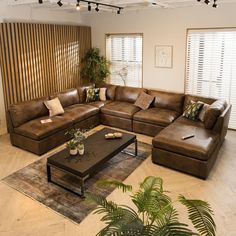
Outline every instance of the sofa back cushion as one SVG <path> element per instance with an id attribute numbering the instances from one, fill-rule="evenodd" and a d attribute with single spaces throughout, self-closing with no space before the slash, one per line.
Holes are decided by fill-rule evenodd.
<path id="1" fill-rule="evenodd" d="M 155 97 L 154 99 L 153 106 L 159 108 L 163 108 L 179 112 L 180 113 L 182 113 L 183 110 L 184 94 L 178 93 L 166 92 L 162 91 L 150 90 L 148 92 L 150 95 Z"/>
<path id="2" fill-rule="evenodd" d="M 143 88 L 126 87 L 122 86 L 118 86 L 116 87 L 115 96 L 115 100 L 117 101 L 121 101 L 125 102 L 134 103 L 142 92 L 147 92 L 147 90 Z"/>
<path id="3" fill-rule="evenodd" d="M 196 96 L 187 94 L 186 96 L 185 94 L 184 107 L 185 110 L 186 105 L 190 103 L 192 101 L 197 102 L 197 101 L 205 103 L 210 105 L 211 104 L 216 101 L 216 99 L 207 97 L 200 96 Z"/>
<path id="4" fill-rule="evenodd" d="M 54 98 L 58 97 L 59 100 L 63 108 L 79 103 L 80 100 L 79 97 L 77 89 L 73 88 L 71 89 L 69 89 L 50 95 L 50 99 L 54 99 Z"/>
<path id="5" fill-rule="evenodd" d="M 95 87 L 95 85 L 93 84 L 90 84 L 86 85 L 82 85 L 78 87 L 77 88 L 78 93 L 79 95 L 80 103 L 82 103 L 86 102 L 86 89 L 91 89 Z"/>
<path id="6" fill-rule="evenodd" d="M 219 99 L 212 103 L 207 109 L 205 114 L 204 123 L 205 128 L 210 129 L 212 129 L 214 126 L 218 118 L 225 109 L 227 106 L 227 102 L 225 100 L 221 99 Z"/>
<path id="7" fill-rule="evenodd" d="M 117 87 L 116 85 L 108 84 L 103 82 L 103 83 L 96 84 L 96 87 L 101 88 L 106 88 L 106 99 L 109 100 L 115 100 L 115 95 L 116 87 Z"/>
<path id="8" fill-rule="evenodd" d="M 11 105 L 9 109 L 10 114 L 13 126 L 16 128 L 25 123 L 29 121 L 49 114 L 48 110 L 45 105 L 44 102 L 49 100 L 48 97 L 42 97 L 44 98 L 39 98 L 34 100 L 23 102 Z"/>

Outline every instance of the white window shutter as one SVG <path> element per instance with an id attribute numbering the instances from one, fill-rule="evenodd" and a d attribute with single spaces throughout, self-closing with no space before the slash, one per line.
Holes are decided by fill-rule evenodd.
<path id="1" fill-rule="evenodd" d="M 187 55 L 186 78 L 186 92 L 192 94 L 203 96 L 207 96 L 226 99 L 230 103 L 232 104 L 232 109 L 229 127 L 236 130 L 236 29 L 217 29 L 215 30 L 189 30 L 187 38 Z"/>
<path id="2" fill-rule="evenodd" d="M 142 87 L 142 39 L 143 39 L 141 34 L 121 35 L 118 34 L 106 35 L 106 55 L 107 59 L 111 61 L 111 68 L 110 83 L 118 85 L 123 85 L 137 87 Z"/>

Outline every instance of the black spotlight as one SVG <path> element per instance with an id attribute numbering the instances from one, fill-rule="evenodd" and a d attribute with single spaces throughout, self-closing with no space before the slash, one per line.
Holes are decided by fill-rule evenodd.
<path id="1" fill-rule="evenodd" d="M 38 3 L 41 4 L 43 3 L 43 0 L 38 0 Z"/>
<path id="2" fill-rule="evenodd" d="M 91 4 L 92 3 L 88 2 L 88 11 L 91 11 Z"/>
<path id="3" fill-rule="evenodd" d="M 62 0 L 60 0 L 57 2 L 58 6 L 62 7 L 61 6 L 63 5 L 61 1 Z"/>
<path id="4" fill-rule="evenodd" d="M 210 0 L 206 0 L 204 1 L 208 6 L 210 4 Z"/>
<path id="5" fill-rule="evenodd" d="M 96 4 L 96 7 L 95 9 L 98 13 L 99 9 L 99 4 Z"/>
<path id="6" fill-rule="evenodd" d="M 197 0 L 199 2 L 202 0 Z"/>
<path id="7" fill-rule="evenodd" d="M 120 7 L 117 11 L 117 14 L 120 14 L 121 13 L 121 9 Z"/>
<path id="8" fill-rule="evenodd" d="M 218 6 L 216 2 L 216 0 L 214 0 L 214 2 L 212 6 L 213 8 L 217 8 Z"/>

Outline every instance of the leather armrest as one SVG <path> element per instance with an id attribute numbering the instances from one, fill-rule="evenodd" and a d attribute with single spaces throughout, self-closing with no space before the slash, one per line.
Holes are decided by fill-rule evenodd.
<path id="1" fill-rule="evenodd" d="M 9 109 L 8 111 L 7 109 L 6 114 L 7 128 L 9 133 L 13 133 L 14 131 L 13 123 L 12 122 L 11 115 Z"/>
<path id="2" fill-rule="evenodd" d="M 213 128 L 213 132 L 214 131 L 220 134 L 220 140 L 222 143 L 226 135 L 228 127 L 230 116 L 232 105 L 228 105 L 221 115 L 218 117 L 217 121 L 214 126 Z"/>

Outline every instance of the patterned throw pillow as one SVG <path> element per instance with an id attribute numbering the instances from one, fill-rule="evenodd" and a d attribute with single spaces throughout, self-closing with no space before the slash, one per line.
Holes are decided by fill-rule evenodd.
<path id="1" fill-rule="evenodd" d="M 100 89 L 98 88 L 88 88 L 90 89 L 86 89 L 86 100 L 87 104 L 89 102 L 99 101 L 100 100 L 99 97 L 99 93 Z"/>
<path id="2" fill-rule="evenodd" d="M 184 113 L 183 111 L 183 116 L 189 119 L 194 120 L 194 121 L 198 119 L 198 116 L 200 112 L 203 105 L 204 105 L 203 103 L 191 101 L 188 105 L 186 105 Z"/>
<path id="3" fill-rule="evenodd" d="M 148 109 L 152 102 L 153 102 L 154 98 L 154 97 L 144 92 L 142 92 L 139 96 L 134 105 L 142 109 L 143 110 L 144 110 Z"/>

